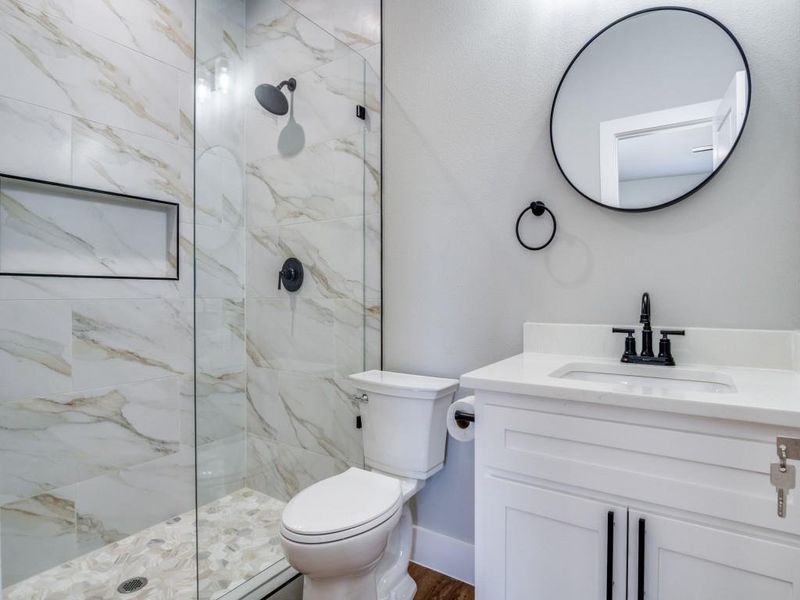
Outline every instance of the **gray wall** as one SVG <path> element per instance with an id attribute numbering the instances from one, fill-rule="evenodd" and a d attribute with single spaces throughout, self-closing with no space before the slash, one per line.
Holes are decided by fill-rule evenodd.
<path id="1" fill-rule="evenodd" d="M 750 60 L 754 85 L 751 117 L 739 147 L 720 175 L 693 197 L 663 211 L 624 215 L 593 205 L 576 194 L 557 171 L 549 146 L 548 121 L 552 94 L 570 58 L 592 34 L 616 18 L 653 3 L 631 0 L 616 2 L 521 0 L 488 3 L 482 0 L 387 0 L 384 5 L 385 31 L 384 343 L 386 369 L 452 376 L 521 351 L 523 321 L 632 324 L 637 316 L 640 292 L 651 291 L 655 322 L 689 326 L 792 328 L 800 327 L 800 235 L 800 181 L 799 42 L 800 5 L 794 0 L 724 2 L 710 0 L 684 2 L 720 18 L 738 36 Z M 449 444 L 447 466 L 420 494 L 417 504 L 418 524 L 464 540 L 472 541 L 472 446 Z M 516 242 L 512 227 L 519 211 L 533 199 L 546 200 L 559 218 L 559 235 L 550 248 L 537 254 L 525 251 Z"/>

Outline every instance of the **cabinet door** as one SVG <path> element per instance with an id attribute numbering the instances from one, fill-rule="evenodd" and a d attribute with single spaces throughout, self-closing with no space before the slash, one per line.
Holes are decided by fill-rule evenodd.
<path id="1" fill-rule="evenodd" d="M 625 600 L 626 533 L 626 509 L 517 482 L 487 476 L 488 480 L 479 487 L 476 517 L 476 594 L 478 600 Z"/>
<path id="2" fill-rule="evenodd" d="M 650 515 L 631 510 L 629 514 L 629 549 L 628 554 L 629 600 L 744 600 L 800 600 L 800 548 L 742 534 L 730 532 L 673 519 Z"/>

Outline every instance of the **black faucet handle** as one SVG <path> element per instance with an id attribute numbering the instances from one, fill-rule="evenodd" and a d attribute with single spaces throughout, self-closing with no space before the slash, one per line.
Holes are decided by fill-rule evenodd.
<path id="1" fill-rule="evenodd" d="M 663 329 L 659 331 L 664 338 L 671 335 L 685 336 L 686 333 L 685 330 L 669 330 Z"/>
<path id="2" fill-rule="evenodd" d="M 658 357 L 663 360 L 665 365 L 670 366 L 675 366 L 675 361 L 671 351 L 671 342 L 669 338 L 670 335 L 678 335 L 682 336 L 685 335 L 685 330 L 674 330 L 662 329 L 660 332 L 662 336 L 659 345 L 659 353 Z"/>
<path id="3" fill-rule="evenodd" d="M 634 336 L 635 329 L 631 328 L 626 328 L 612 327 L 612 333 L 621 333 L 626 334 L 625 344 L 625 348 L 622 359 L 623 362 L 628 362 L 631 356 L 636 356 L 636 340 Z"/>

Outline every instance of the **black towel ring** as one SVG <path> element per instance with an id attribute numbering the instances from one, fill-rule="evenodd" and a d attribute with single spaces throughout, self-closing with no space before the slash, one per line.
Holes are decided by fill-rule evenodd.
<path id="1" fill-rule="evenodd" d="M 552 211 L 546 207 L 544 203 L 540 201 L 533 202 L 521 212 L 516 222 L 516 235 L 517 239 L 522 246 L 527 249 L 533 251 L 541 250 L 548 246 L 553 240 L 555 236 L 557 228 L 557 221 Z M 543 215 L 546 211 L 550 215 L 553 225 L 552 232 L 548 240 L 543 245 L 537 246 L 528 246 L 521 238 L 519 229 L 521 220 L 525 214 L 529 209 L 534 216 L 539 217 Z"/>

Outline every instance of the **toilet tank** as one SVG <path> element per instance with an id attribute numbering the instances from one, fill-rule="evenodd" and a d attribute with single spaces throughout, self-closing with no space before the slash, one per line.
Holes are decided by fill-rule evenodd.
<path id="1" fill-rule="evenodd" d="M 368 400 L 362 404 L 363 442 L 366 466 L 381 471 L 402 477 L 424 480 L 441 469 L 444 461 L 447 431 L 446 426 L 447 411 L 458 385 L 457 380 L 373 370 L 350 376 L 360 394 L 366 393 Z"/>

